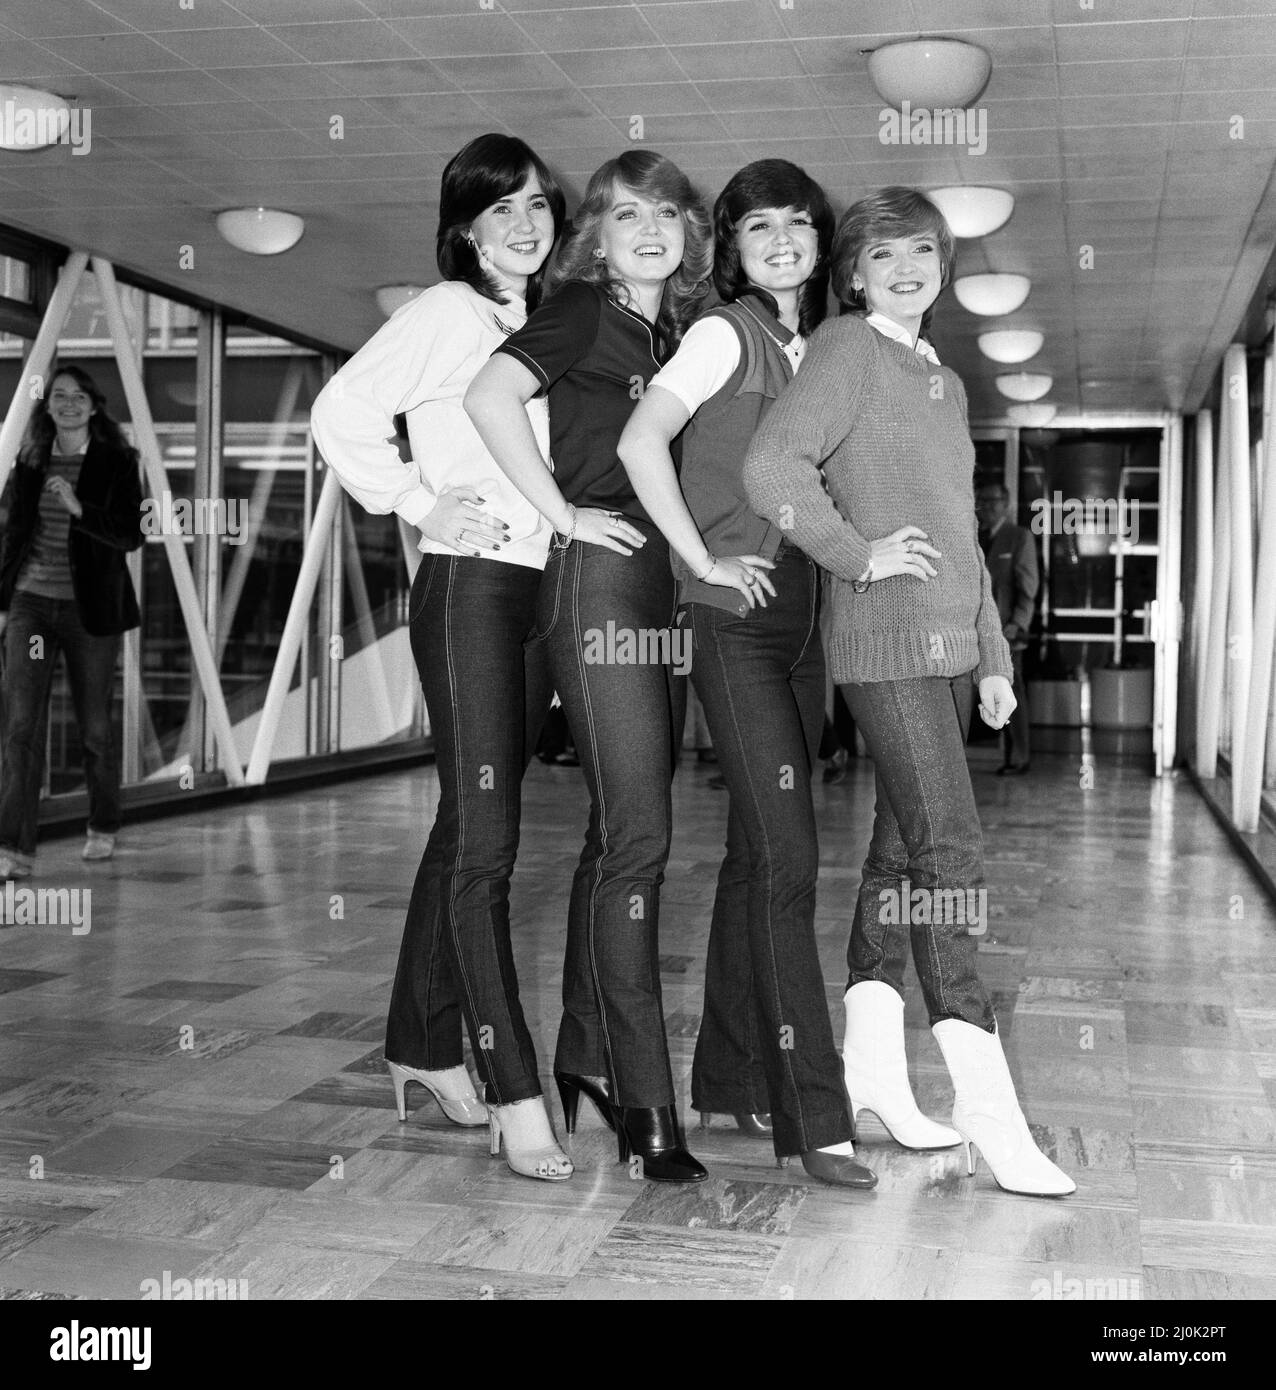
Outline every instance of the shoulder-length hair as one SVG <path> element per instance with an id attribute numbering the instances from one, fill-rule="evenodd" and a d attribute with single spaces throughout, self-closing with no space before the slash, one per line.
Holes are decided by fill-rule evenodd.
<path id="1" fill-rule="evenodd" d="M 852 281 L 860 255 L 870 245 L 879 241 L 927 234 L 935 238 L 941 261 L 941 289 L 950 283 L 955 269 L 956 251 L 954 235 L 940 209 L 918 190 L 901 186 L 888 186 L 852 204 L 838 221 L 832 244 L 832 282 L 835 295 L 846 311 L 866 309 L 863 293 L 852 288 Z M 933 304 L 922 319 L 922 333 L 928 332 L 934 308 Z"/>
<path id="2" fill-rule="evenodd" d="M 549 277 L 553 287 L 574 280 L 603 285 L 616 302 L 631 308 L 629 288 L 595 252 L 599 248 L 601 221 L 623 190 L 652 202 L 670 202 L 679 209 L 684 225 L 685 246 L 681 263 L 665 284 L 656 326 L 667 350 L 676 347 L 695 315 L 698 302 L 707 294 L 712 266 L 713 244 L 709 214 L 686 175 L 669 159 L 653 150 L 632 149 L 603 164 L 590 178 L 583 201 L 576 212 L 571 230 Z"/>
<path id="3" fill-rule="evenodd" d="M 799 332 L 807 337 L 826 317 L 830 251 L 834 232 L 834 215 L 822 187 L 799 167 L 784 159 L 765 159 L 748 164 L 734 174 L 718 196 L 713 213 L 715 244 L 713 276 L 717 292 L 725 303 L 735 300 L 748 286 L 738 250 L 738 228 L 742 220 L 755 210 L 771 208 L 804 211 L 810 216 L 817 235 L 817 257 L 815 269 L 799 293 Z"/>
<path id="4" fill-rule="evenodd" d="M 437 266 L 445 279 L 466 282 L 478 293 L 498 303 L 509 302 L 499 281 L 483 268 L 474 245 L 468 239 L 471 223 L 487 208 L 522 189 L 534 173 L 552 212 L 555 242 L 561 234 L 565 220 L 565 197 L 556 179 L 536 153 L 521 139 L 491 132 L 475 138 L 450 159 L 442 174 L 436 252 Z M 537 306 L 543 290 L 546 262 L 528 279 L 525 301 L 529 312 Z"/>
<path id="5" fill-rule="evenodd" d="M 18 464 L 42 469 L 48 466 L 57 432 L 56 426 L 48 407 L 48 397 L 59 377 L 69 377 L 89 396 L 93 410 L 88 426 L 90 443 L 96 442 L 135 461 L 138 455 L 118 424 L 107 412 L 105 396 L 92 376 L 77 364 L 58 365 L 47 377 L 48 386 L 32 413 L 17 458 Z"/>

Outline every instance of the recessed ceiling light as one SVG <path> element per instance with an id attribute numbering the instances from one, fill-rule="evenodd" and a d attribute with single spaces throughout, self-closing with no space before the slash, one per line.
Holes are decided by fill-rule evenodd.
<path id="1" fill-rule="evenodd" d="M 1034 401 L 1047 394 L 1054 382 L 1049 374 L 1020 372 L 1011 374 L 1000 375 L 996 377 L 996 386 L 1002 394 L 1012 400 L 1023 402 Z"/>
<path id="2" fill-rule="evenodd" d="M 1023 305 L 1029 294 L 1031 283 L 1027 276 L 1011 273 L 982 273 L 960 277 L 953 284 L 955 294 L 960 304 L 970 312 L 984 316 L 995 316 L 1013 312 Z"/>
<path id="3" fill-rule="evenodd" d="M 873 84 L 884 100 L 898 109 L 905 100 L 914 108 L 947 109 L 968 107 L 980 94 L 986 85 L 992 66 L 990 54 L 979 46 L 958 40 L 922 38 L 888 43 L 877 48 L 869 55 L 868 68 Z"/>
<path id="4" fill-rule="evenodd" d="M 978 335 L 978 345 L 985 356 L 996 362 L 1007 364 L 1016 364 L 1028 360 L 1039 352 L 1044 342 L 1044 336 L 1040 331 L 1023 329 L 1006 329 L 986 332 Z"/>
<path id="5" fill-rule="evenodd" d="M 258 207 L 227 210 L 218 214 L 216 221 L 218 229 L 224 239 L 239 250 L 256 255 L 277 255 L 290 249 L 301 239 L 305 226 L 304 220 L 298 215 L 279 210 Z"/>
<path id="6" fill-rule="evenodd" d="M 990 234 L 1005 224 L 1013 213 L 1014 196 L 1003 189 L 970 185 L 925 190 L 925 196 L 939 207 L 954 235 L 960 238 L 974 238 Z"/>

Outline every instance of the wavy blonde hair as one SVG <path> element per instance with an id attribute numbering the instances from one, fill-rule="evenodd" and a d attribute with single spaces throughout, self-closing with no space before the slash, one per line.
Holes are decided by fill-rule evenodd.
<path id="1" fill-rule="evenodd" d="M 654 202 L 668 201 L 678 208 L 684 224 L 685 246 L 681 264 L 666 281 L 656 325 L 667 351 L 676 348 L 709 288 L 713 261 L 713 229 L 706 206 L 684 173 L 670 159 L 652 150 L 636 149 L 605 162 L 592 176 L 549 277 L 552 288 L 573 280 L 602 285 L 616 302 L 631 308 L 631 291 L 604 260 L 594 254 L 600 243 L 600 224 L 621 190 Z"/>

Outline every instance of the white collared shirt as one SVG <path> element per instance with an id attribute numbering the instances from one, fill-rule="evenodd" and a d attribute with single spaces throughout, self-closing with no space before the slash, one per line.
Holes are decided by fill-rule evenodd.
<path id="1" fill-rule="evenodd" d="M 911 335 L 907 330 L 884 314 L 875 311 L 867 315 L 867 323 L 888 338 L 906 345 L 937 366 L 941 365 L 933 347 L 926 339 L 919 337 L 916 343 L 913 343 Z"/>

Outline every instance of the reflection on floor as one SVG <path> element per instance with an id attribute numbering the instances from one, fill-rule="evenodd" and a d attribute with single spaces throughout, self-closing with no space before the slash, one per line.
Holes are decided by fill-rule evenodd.
<path id="1" fill-rule="evenodd" d="M 690 1137 L 712 1180 L 691 1190 L 632 1181 L 591 1109 L 582 1118 L 573 1181 L 551 1185 L 520 1179 L 486 1154 L 485 1130 L 457 1130 L 413 1087 L 408 1122 L 398 1123 L 379 1047 L 406 899 L 436 794 L 430 769 L 133 828 L 112 864 L 82 865 L 71 840 L 45 846 L 40 884 L 92 890 L 91 932 L 74 936 L 68 926 L 10 926 L 0 935 L 0 1287 L 9 1297 L 190 1295 L 182 1280 L 223 1280 L 197 1292 L 256 1298 L 1029 1298 L 1090 1296 L 1247 1298 L 1276 1296 L 1276 940 L 1272 911 L 1189 786 L 1100 759 L 1090 788 L 1074 760 L 1040 758 L 1026 779 L 993 778 L 989 748 L 972 753 L 988 854 L 992 938 L 980 951 L 1026 1111 L 1043 1146 L 1079 1181 L 1079 1193 L 1062 1202 L 1005 1195 L 984 1168 L 970 1181 L 956 1152 L 910 1154 L 866 1122 L 861 1150 L 881 1180 L 872 1194 L 814 1186 L 723 1122 Z M 565 897 L 585 817 L 579 773 L 535 765 L 529 775 L 524 845 L 514 892 L 523 993 L 546 1071 L 552 1054 Z M 665 1001 L 675 1069 L 685 1091 L 701 1004 L 703 953 L 726 804 L 704 768 L 686 765 L 676 781 L 676 840 L 662 915 Z M 845 934 L 871 814 L 871 768 L 861 761 L 842 786 L 817 786 L 824 854 L 818 924 L 838 1038 Z M 914 1086 L 925 1109 L 943 1117 L 952 1093 L 911 976 L 907 1015 Z"/>

